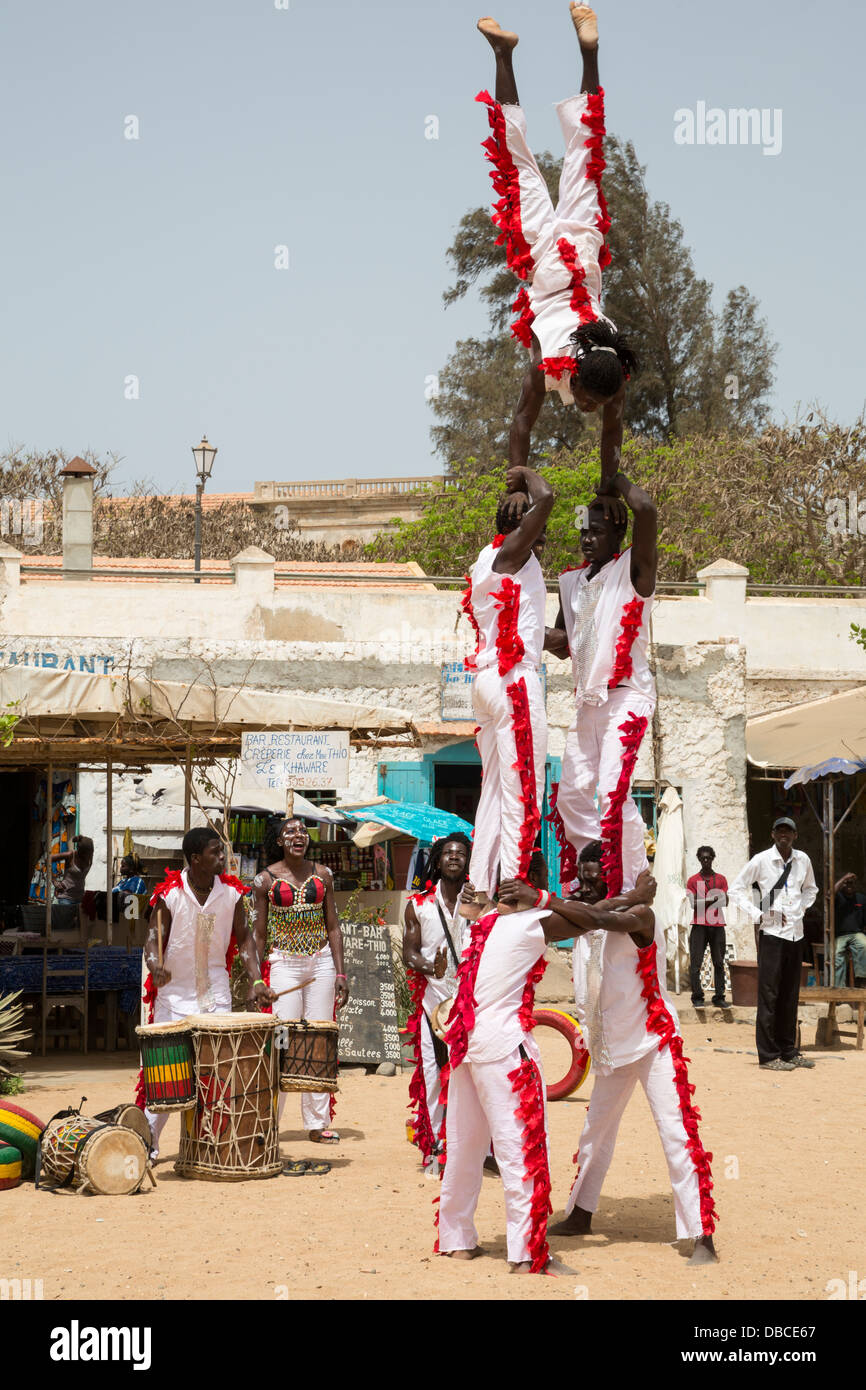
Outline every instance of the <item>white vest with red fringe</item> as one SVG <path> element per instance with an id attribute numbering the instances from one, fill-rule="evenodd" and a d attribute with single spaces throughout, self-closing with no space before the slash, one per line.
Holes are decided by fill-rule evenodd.
<path id="1" fill-rule="evenodd" d="M 203 906 L 188 885 L 188 869 L 178 873 L 171 873 L 155 891 L 151 901 L 164 900 L 171 914 L 171 927 L 164 955 L 164 966 L 171 974 L 171 980 L 159 989 L 160 998 L 177 1014 L 216 1012 L 230 1012 L 232 1006 L 229 969 L 227 957 L 233 944 L 232 927 L 236 903 L 244 893 L 243 886 L 228 874 L 215 878 L 210 896 Z"/>
<path id="2" fill-rule="evenodd" d="M 652 702 L 656 699 L 655 683 L 648 664 L 649 621 L 654 595 L 644 598 L 637 593 L 631 581 L 631 555 L 628 547 L 623 553 L 611 560 L 590 580 L 588 564 L 561 574 L 559 581 L 561 603 L 571 655 L 577 706 L 606 704 L 610 690 L 622 686 L 630 688 Z"/>
<path id="3" fill-rule="evenodd" d="M 680 1035 L 677 1014 L 665 985 L 666 951 L 664 930 L 656 920 L 653 943 L 640 950 L 629 934 L 596 930 L 579 937 L 574 944 L 573 967 L 576 1010 L 595 1069 L 603 1075 L 618 1067 L 628 1064 L 659 1048 L 659 1033 L 649 1027 L 659 1000 L 669 1016 L 675 1033 Z M 641 971 L 650 960 L 657 965 L 659 974 L 653 973 L 651 990 Z"/>
<path id="4" fill-rule="evenodd" d="M 498 664 L 499 673 L 504 676 L 518 664 L 525 663 L 538 667 L 542 660 L 545 626 L 546 586 L 539 561 L 533 553 L 517 574 L 511 575 L 495 572 L 493 565 L 503 537 L 498 538 L 482 550 L 468 577 L 469 584 L 462 601 L 464 610 L 476 634 L 477 644 L 475 655 L 465 658 L 467 670 L 479 671 Z"/>
<path id="5" fill-rule="evenodd" d="M 460 985 L 446 1036 L 452 1068 L 465 1059 L 472 1063 L 489 1063 L 507 1056 L 519 1046 L 526 1034 L 532 1030 L 535 987 L 544 974 L 546 942 L 542 922 L 547 913 L 539 908 L 502 915 L 491 913 L 475 922 L 460 970 Z"/>
<path id="6" fill-rule="evenodd" d="M 421 945 L 420 954 L 432 964 L 438 951 L 443 948 L 446 952 L 447 962 L 446 973 L 440 978 L 427 976 L 422 1002 L 423 1009 L 429 1017 L 436 1005 L 454 996 L 457 988 L 456 974 L 464 944 L 464 930 L 469 924 L 459 915 L 459 895 L 453 916 L 442 897 L 441 886 L 438 882 L 436 888 L 428 893 L 415 896 L 412 901 L 420 929 Z M 457 964 L 453 961 L 439 914 L 439 906 L 444 916 L 457 957 Z"/>

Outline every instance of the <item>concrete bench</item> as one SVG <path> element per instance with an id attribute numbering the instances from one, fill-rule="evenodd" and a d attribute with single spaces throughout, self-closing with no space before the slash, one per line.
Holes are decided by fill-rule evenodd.
<path id="1" fill-rule="evenodd" d="M 864 1043 L 864 1008 L 866 1008 L 866 988 L 852 988 L 819 986 L 801 987 L 799 997 L 800 1003 L 829 1003 L 827 1019 L 819 1021 L 818 1036 L 816 1041 L 819 1045 L 830 1046 L 836 1045 L 841 1036 L 836 1021 L 835 1011 L 837 1004 L 847 1004 L 857 1011 L 857 1023 L 856 1050 L 862 1050 Z M 822 1037 L 822 1023 L 827 1023 Z"/>

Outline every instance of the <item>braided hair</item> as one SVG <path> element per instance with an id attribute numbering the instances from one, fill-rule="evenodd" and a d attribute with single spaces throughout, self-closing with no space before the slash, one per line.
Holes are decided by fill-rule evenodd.
<path id="1" fill-rule="evenodd" d="M 637 357 L 622 334 L 605 321 L 597 320 L 579 326 L 569 339 L 577 363 L 576 374 L 582 387 L 600 398 L 609 399 L 616 395 L 623 383 L 638 371 Z"/>

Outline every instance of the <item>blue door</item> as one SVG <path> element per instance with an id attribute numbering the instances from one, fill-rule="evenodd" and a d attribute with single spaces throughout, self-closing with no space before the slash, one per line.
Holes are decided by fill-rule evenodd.
<path id="1" fill-rule="evenodd" d="M 407 761 L 380 763 L 378 769 L 378 782 L 379 794 L 385 796 L 394 801 L 433 804 L 433 764 L 423 759 L 419 761 Z"/>

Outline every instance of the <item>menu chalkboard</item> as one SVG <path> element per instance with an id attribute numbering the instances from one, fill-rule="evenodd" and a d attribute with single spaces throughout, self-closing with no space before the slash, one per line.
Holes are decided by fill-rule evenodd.
<path id="1" fill-rule="evenodd" d="M 387 924 L 364 924 L 341 921 L 344 953 L 344 969 L 348 978 L 350 997 L 346 1006 L 337 1015 L 340 1024 L 339 1057 L 341 1061 L 375 1064 L 387 1061 L 400 1065 L 402 1056 L 398 1025 L 390 936 Z"/>

